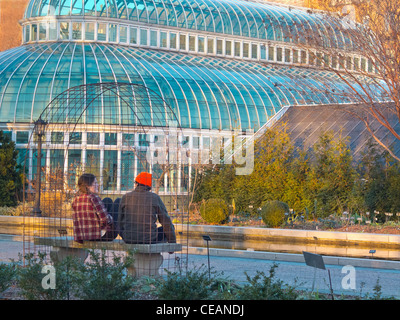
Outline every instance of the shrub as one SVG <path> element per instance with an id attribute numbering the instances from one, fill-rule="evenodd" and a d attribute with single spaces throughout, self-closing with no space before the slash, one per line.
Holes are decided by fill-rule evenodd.
<path id="1" fill-rule="evenodd" d="M 269 272 L 269 276 L 266 276 L 264 272 L 257 271 L 257 274 L 252 278 L 245 272 L 247 283 L 241 288 L 240 288 L 236 294 L 237 299 L 244 300 L 293 300 L 297 298 L 299 294 L 295 291 L 295 287 L 290 286 L 285 284 L 280 280 L 275 280 L 275 270 L 278 266 L 274 263 Z"/>
<path id="2" fill-rule="evenodd" d="M 218 273 L 213 270 L 209 270 L 203 264 L 199 267 L 195 267 L 191 270 L 184 272 L 181 270 L 174 272 L 167 271 L 167 276 L 165 279 L 161 279 L 157 291 L 158 298 L 162 300 L 198 300 L 231 297 L 229 290 L 230 282 L 222 278 L 222 274 Z"/>
<path id="3" fill-rule="evenodd" d="M 84 300 L 126 300 L 132 298 L 134 294 L 133 290 L 134 278 L 126 273 L 126 269 L 133 265 L 133 255 L 129 252 L 127 256 L 123 258 L 114 254 L 111 261 L 107 261 L 110 259 L 106 254 L 105 250 L 98 251 L 90 250 L 89 253 L 89 262 L 80 264 L 74 277 L 75 284 L 76 288 L 75 293 L 78 298 Z"/>
<path id="4" fill-rule="evenodd" d="M 207 201 L 202 203 L 200 209 L 200 213 L 202 218 L 207 222 L 216 224 L 223 223 L 228 217 L 229 213 L 228 208 L 224 200 L 220 199 L 208 199 Z"/>
<path id="5" fill-rule="evenodd" d="M 0 298 L 2 293 L 10 287 L 15 276 L 15 266 L 10 264 L 0 263 Z"/>
<path id="6" fill-rule="evenodd" d="M 42 282 L 45 276 L 43 272 L 43 268 L 46 264 L 46 253 L 38 252 L 37 256 L 30 254 L 24 255 L 28 265 L 19 267 L 17 274 L 18 275 L 17 280 L 18 286 L 21 290 L 21 293 L 24 298 L 28 300 L 59 300 L 66 299 L 69 297 L 71 273 L 70 272 L 74 263 L 73 259 L 65 259 L 61 262 L 53 265 L 56 271 L 56 288 L 52 289 L 44 288 Z"/>
<path id="7" fill-rule="evenodd" d="M 14 207 L 1 206 L 0 209 L 0 215 L 5 216 L 15 216 L 16 214 L 15 215 L 16 211 L 16 208 Z"/>
<path id="8" fill-rule="evenodd" d="M 260 213 L 263 220 L 265 224 L 269 227 L 277 227 L 281 225 L 284 221 L 285 217 L 285 213 L 289 213 L 289 208 L 288 204 L 285 203 L 280 201 L 274 200 L 275 201 L 270 201 L 265 203 L 261 208 L 261 212 Z"/>

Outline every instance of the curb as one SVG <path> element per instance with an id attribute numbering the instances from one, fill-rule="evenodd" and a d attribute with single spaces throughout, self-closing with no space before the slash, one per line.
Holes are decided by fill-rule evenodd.
<path id="1" fill-rule="evenodd" d="M 244 250 L 221 249 L 209 248 L 209 252 L 210 256 L 224 257 L 248 259 L 255 259 L 276 261 L 305 263 L 304 256 L 301 254 L 284 253 L 268 252 Z M 327 265 L 332 265 L 343 266 L 350 265 L 354 267 L 372 268 L 381 269 L 400 270 L 400 261 L 392 261 L 388 260 L 353 258 L 334 256 L 323 256 L 324 263 Z M 193 247 L 183 247 L 183 251 L 187 249 L 188 254 L 199 255 L 207 255 L 207 248 Z"/>

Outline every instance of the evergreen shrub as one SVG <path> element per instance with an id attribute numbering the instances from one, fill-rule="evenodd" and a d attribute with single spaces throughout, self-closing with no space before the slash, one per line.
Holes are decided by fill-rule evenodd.
<path id="1" fill-rule="evenodd" d="M 275 200 L 271 201 L 269 201 L 262 205 L 260 214 L 263 221 L 268 227 L 279 227 L 284 221 L 285 217 L 285 213 L 289 213 L 289 207 L 287 203 Z"/>
<path id="2" fill-rule="evenodd" d="M 200 210 L 200 214 L 201 216 L 206 222 L 211 223 L 218 224 L 222 223 L 227 219 L 229 214 L 228 207 L 225 202 L 224 200 L 215 198 L 213 199 L 209 199 L 201 204 Z"/>

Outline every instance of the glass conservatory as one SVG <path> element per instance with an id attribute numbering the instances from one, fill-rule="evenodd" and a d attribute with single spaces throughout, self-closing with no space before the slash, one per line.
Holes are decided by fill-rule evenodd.
<path id="1" fill-rule="evenodd" d="M 20 161 L 28 151 L 35 169 L 35 146 L 28 144 L 35 122 L 59 95 L 77 86 L 111 82 L 137 84 L 145 87 L 160 96 L 175 114 L 188 149 L 203 149 L 209 147 L 214 136 L 229 136 L 234 132 L 257 131 L 271 123 L 289 107 L 301 105 L 351 103 L 353 96 L 344 94 L 346 86 L 341 78 L 324 66 L 318 56 L 318 46 L 329 46 L 350 52 L 345 59 L 352 59 L 354 68 L 373 73 L 371 61 L 354 52 L 350 34 L 344 29 L 327 21 L 322 15 L 297 8 L 277 6 L 259 1 L 218 0 L 30 0 L 22 21 L 23 33 L 21 46 L 0 53 L 0 129 L 8 132 L 21 150 Z M 111 154 L 116 167 L 121 168 L 121 153 L 122 135 L 115 132 L 91 131 L 83 125 L 80 130 L 79 148 L 84 149 L 95 136 L 96 153 L 103 160 Z M 44 150 L 48 154 L 68 143 L 69 132 L 46 135 Z M 331 68 L 339 69 L 344 65 L 327 56 Z M 76 157 L 84 164 L 86 152 L 76 151 Z M 123 125 L 121 117 L 114 117 L 115 128 Z M 108 153 L 103 148 L 110 145 L 111 136 L 114 153 Z M 315 33 L 316 43 L 304 35 Z M 149 131 L 148 140 L 154 140 L 154 135 Z M 123 189 L 118 185 L 118 193 Z"/>

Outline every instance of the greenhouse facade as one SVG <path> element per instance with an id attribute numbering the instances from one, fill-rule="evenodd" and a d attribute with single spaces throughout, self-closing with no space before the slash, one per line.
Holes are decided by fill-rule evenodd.
<path id="1" fill-rule="evenodd" d="M 345 51 L 347 59 L 351 59 L 354 70 L 373 71 L 371 62 L 356 52 L 350 35 L 345 28 L 332 24 L 319 13 L 291 7 L 275 5 L 260 1 L 217 0 L 31 0 L 21 21 L 23 32 L 21 46 L 0 53 L 0 128 L 10 134 L 20 150 L 20 163 L 27 154 L 31 162 L 29 175 L 33 175 L 37 164 L 35 143 L 29 143 L 35 122 L 57 97 L 78 86 L 106 83 L 124 83 L 140 85 L 157 95 L 173 112 L 183 136 L 181 142 L 187 150 L 207 150 L 213 147 L 213 140 L 223 144 L 234 132 L 244 136 L 252 133 L 256 134 L 282 116 L 289 107 L 308 105 L 346 104 L 354 102 L 351 97 L 343 93 L 347 87 L 343 80 L 330 68 L 339 69 L 344 65 L 334 57 L 319 57 L 318 45 L 327 46 Z M 99 116 L 90 120 L 90 116 L 84 117 L 78 131 L 66 127 L 64 132 L 46 132 L 42 166 L 52 166 L 52 154 L 61 153 L 67 165 L 73 160 L 86 165 L 91 155 L 102 160 L 102 166 L 112 163 L 116 172 L 112 192 L 124 192 L 128 187 L 122 183 L 123 177 L 136 175 L 140 169 L 139 162 L 129 167 L 129 176 L 123 163 L 124 119 L 121 113 L 113 117 L 103 114 L 107 109 L 101 106 L 107 102 L 102 97 L 98 107 Z M 147 131 L 130 132 L 132 143 L 139 148 L 155 142 L 156 131 L 162 124 L 146 123 Z M 152 100 L 149 94 L 149 119 L 153 118 L 151 111 Z M 319 42 L 312 42 L 308 36 L 311 32 Z M 167 180 L 161 192 L 169 193 Z M 329 69 L 323 62 L 329 61 Z"/>

